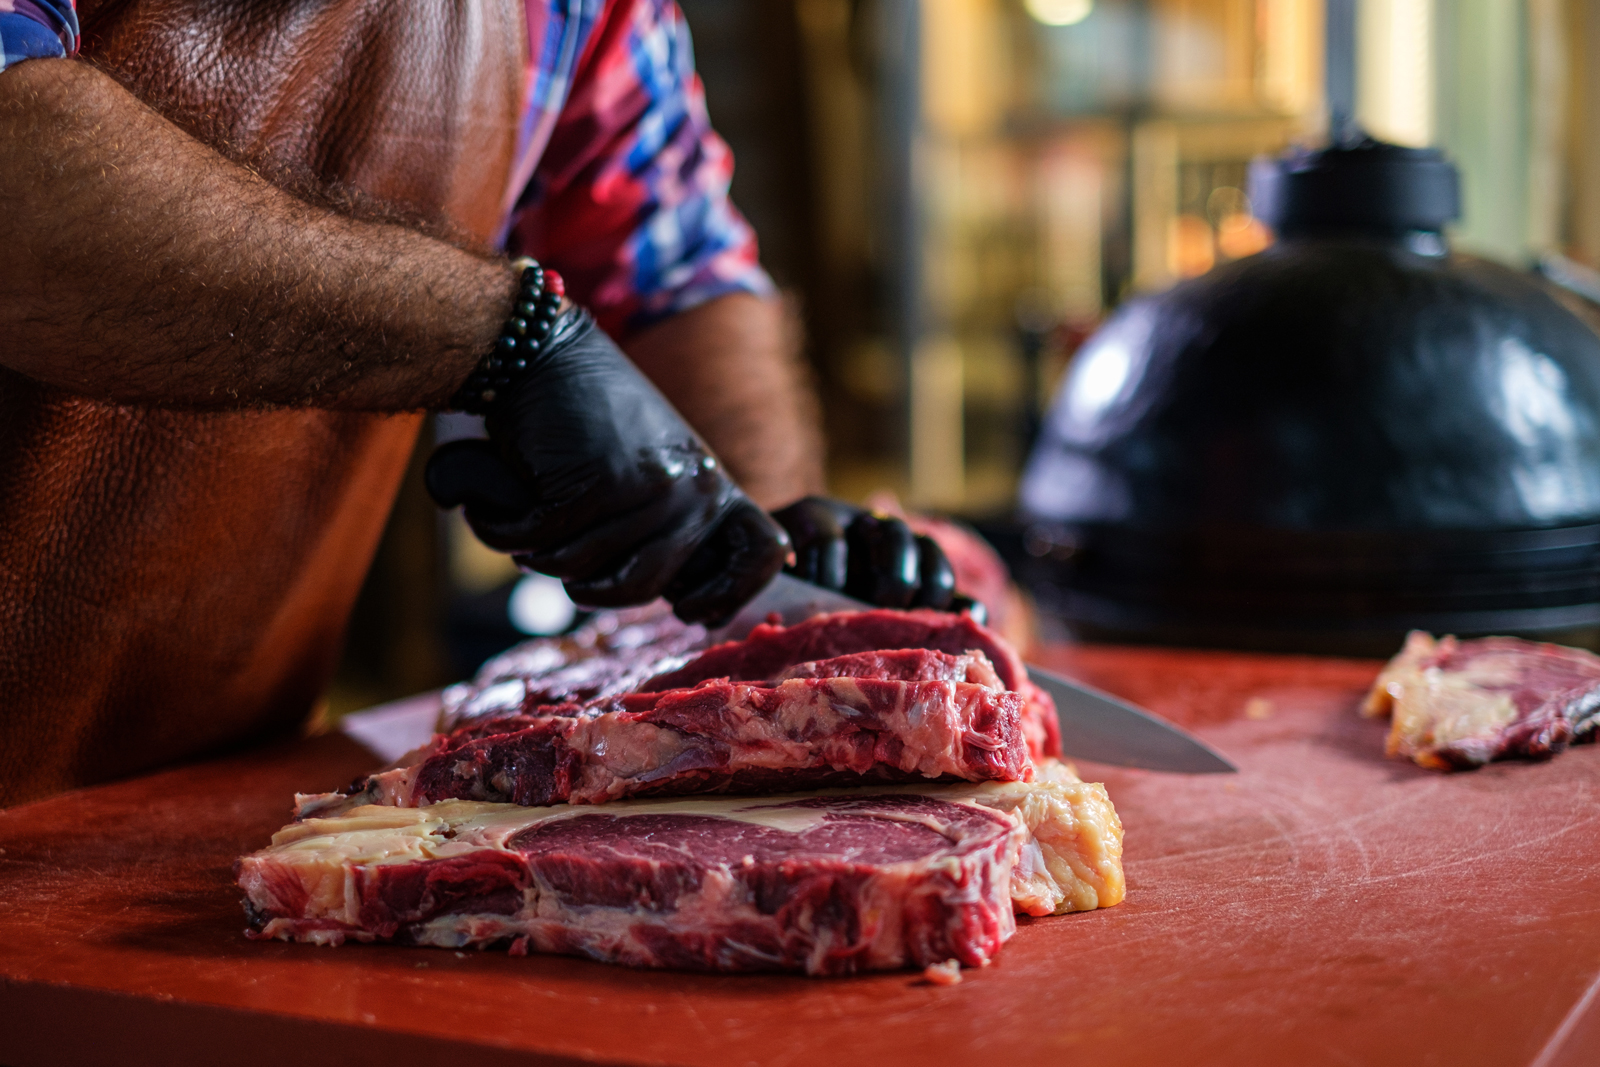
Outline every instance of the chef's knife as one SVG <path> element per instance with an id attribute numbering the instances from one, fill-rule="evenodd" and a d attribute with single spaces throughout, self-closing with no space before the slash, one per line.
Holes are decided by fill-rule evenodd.
<path id="1" fill-rule="evenodd" d="M 1026 665 L 1030 680 L 1050 694 L 1057 707 L 1064 751 L 1070 756 L 1110 764 L 1173 772 L 1196 773 L 1234 772 L 1237 768 L 1205 744 L 1162 719 L 1114 697 L 1032 665 Z M 713 641 L 739 640 L 774 616 L 787 626 L 826 612 L 870 610 L 871 605 L 781 573 L 727 624 L 711 633 Z"/>

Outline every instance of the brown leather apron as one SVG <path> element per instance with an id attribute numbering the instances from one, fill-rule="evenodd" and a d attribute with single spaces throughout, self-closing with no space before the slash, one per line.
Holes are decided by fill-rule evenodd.
<path id="1" fill-rule="evenodd" d="M 76 397 L 0 370 L 0 806 L 268 735 L 302 722 L 335 668 L 349 611 L 371 559 L 419 426 L 419 418 L 307 410 L 201 413 L 110 405 Z M 348 189 L 484 243 L 494 232 L 512 158 L 526 47 L 520 0 L 110 0 L 81 4 L 84 54 L 186 130 L 265 171 Z"/>

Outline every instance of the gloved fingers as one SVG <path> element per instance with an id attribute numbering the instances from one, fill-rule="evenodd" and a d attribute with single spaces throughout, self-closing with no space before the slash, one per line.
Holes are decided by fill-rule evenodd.
<path id="1" fill-rule="evenodd" d="M 785 569 L 803 580 L 828 589 L 842 590 L 847 579 L 848 549 L 845 538 L 846 527 L 861 512 L 849 506 L 826 498 L 811 496 L 773 512 L 772 516 L 786 529 L 793 547 L 795 562 Z"/>
<path id="2" fill-rule="evenodd" d="M 728 482 L 708 490 L 686 481 L 668 488 L 642 505 L 613 514 L 556 543 L 538 545 L 525 554 L 532 569 L 570 581 L 603 583 L 606 574 L 616 572 L 645 545 L 665 539 L 684 543 L 684 557 L 714 527 L 733 487 Z"/>
<path id="3" fill-rule="evenodd" d="M 817 496 L 807 496 L 770 513 L 786 529 L 792 539 L 823 539 L 843 536 L 844 530 L 863 510 L 833 499 Z"/>
<path id="4" fill-rule="evenodd" d="M 951 601 L 947 610 L 960 614 L 967 614 L 972 620 L 980 625 L 986 625 L 988 620 L 988 611 L 985 603 L 964 595 L 956 595 Z"/>
<path id="5" fill-rule="evenodd" d="M 880 607 L 903 608 L 909 607 L 917 592 L 920 575 L 920 552 L 915 536 L 903 520 L 868 513 L 860 516 L 849 526 L 846 537 L 849 554 L 847 582 L 844 591 L 849 595 Z"/>
<path id="6" fill-rule="evenodd" d="M 717 463 L 692 439 L 670 445 L 628 449 L 620 442 L 603 440 L 604 433 L 580 430 L 570 420 L 548 419 L 542 429 L 553 438 L 570 431 L 569 440 L 586 439 L 594 450 L 587 455 L 550 446 L 524 449 L 522 456 L 507 455 L 513 469 L 529 469 L 529 480 L 538 487 L 541 506 L 539 543 L 521 546 L 529 552 L 556 553 L 571 545 L 575 551 L 558 569 L 545 572 L 565 576 L 599 568 L 605 558 L 614 558 L 630 544 L 647 540 L 655 529 L 675 522 L 674 515 L 704 508 L 714 511 L 721 507 L 734 487 Z M 583 545 L 593 546 L 586 559 L 577 558 Z"/>
<path id="7" fill-rule="evenodd" d="M 617 607 L 641 603 L 661 596 L 686 563 L 709 538 L 710 529 L 718 516 L 714 511 L 704 522 L 698 516 L 693 523 L 678 526 L 631 548 L 604 567 L 563 581 L 569 595 L 576 603 L 596 607 Z"/>
<path id="8" fill-rule="evenodd" d="M 724 623 L 761 590 L 782 567 L 790 547 L 787 535 L 780 525 L 748 499 L 741 497 L 663 591 L 681 620 L 713 628 Z"/>
<path id="9" fill-rule="evenodd" d="M 435 449 L 425 466 L 424 481 L 428 493 L 442 509 L 463 505 L 482 518 L 507 520 L 526 515 L 536 502 L 528 488 L 502 459 L 492 442 L 481 439 L 465 439 L 449 442 Z"/>
<path id="10" fill-rule="evenodd" d="M 848 573 L 848 546 L 843 536 L 823 541 L 815 541 L 803 548 L 795 548 L 796 562 L 791 572 L 803 580 L 830 590 L 843 591 Z"/>
<path id="11" fill-rule="evenodd" d="M 948 609 L 955 595 L 955 575 L 952 567 L 939 545 L 931 538 L 925 535 L 917 535 L 919 584 L 911 606 L 941 610 Z"/>

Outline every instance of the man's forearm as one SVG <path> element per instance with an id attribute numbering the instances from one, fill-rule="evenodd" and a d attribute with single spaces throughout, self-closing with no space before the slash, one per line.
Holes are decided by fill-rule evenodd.
<path id="1" fill-rule="evenodd" d="M 505 262 L 470 253 L 402 226 L 355 220 L 297 199 L 196 141 L 86 63 L 35 59 L 0 73 L 0 336 L 0 365 L 65 389 L 121 402 L 210 407 L 314 402 L 323 406 L 395 410 L 441 405 L 491 345 L 510 307 L 515 278 Z"/>
<path id="2" fill-rule="evenodd" d="M 0 73 L 0 278 L 0 365 L 65 389 L 120 402 L 209 407 L 307 403 L 335 407 L 395 410 L 442 405 L 492 343 L 509 309 L 515 279 L 507 265 L 401 226 L 351 219 L 288 194 L 177 129 L 103 74 L 75 60 L 33 60 Z M 626 344 L 628 353 L 704 436 L 755 500 L 771 508 L 822 488 L 820 441 L 813 402 L 779 303 L 734 294 L 656 324 Z"/>
<path id="3" fill-rule="evenodd" d="M 797 355 L 796 330 L 788 325 L 781 302 L 743 294 L 724 296 L 648 328 L 624 346 L 627 353 L 718 453 L 735 479 L 757 503 L 768 509 L 783 506 L 805 495 L 823 491 L 822 452 L 814 395 Z"/>

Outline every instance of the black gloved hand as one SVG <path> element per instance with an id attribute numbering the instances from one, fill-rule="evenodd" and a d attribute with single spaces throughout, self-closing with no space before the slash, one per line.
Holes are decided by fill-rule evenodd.
<path id="1" fill-rule="evenodd" d="M 954 573 L 942 550 L 931 538 L 915 535 L 903 520 L 877 514 L 823 497 L 807 497 L 772 514 L 788 532 L 795 550 L 795 563 L 786 569 L 802 579 L 885 608 L 927 607 L 943 610 L 964 610 L 973 602 L 956 596 Z"/>
<path id="2" fill-rule="evenodd" d="M 784 531 L 732 482 L 698 436 L 584 311 L 575 308 L 561 315 L 533 366 L 508 388 L 488 418 L 489 440 L 452 441 L 436 450 L 425 469 L 428 492 L 442 508 L 463 505 L 469 526 L 488 546 L 512 553 L 517 564 L 561 578 L 575 602 L 598 607 L 624 606 L 666 596 L 681 619 L 715 625 L 729 618 L 781 568 L 789 547 Z"/>

